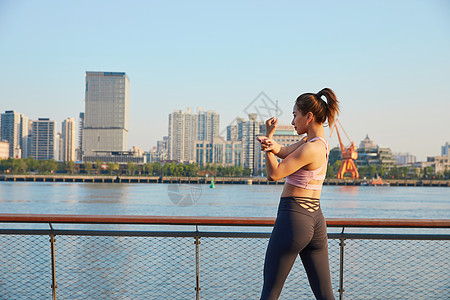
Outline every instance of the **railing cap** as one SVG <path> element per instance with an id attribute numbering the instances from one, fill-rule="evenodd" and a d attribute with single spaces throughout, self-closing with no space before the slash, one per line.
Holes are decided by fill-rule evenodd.
<path id="1" fill-rule="evenodd" d="M 155 216 L 133 215 L 80 215 L 58 214 L 0 214 L 0 222 L 7 223 L 55 223 L 88 224 L 133 224 L 140 225 L 144 224 L 153 225 L 185 225 L 226 226 L 273 226 L 276 218 L 266 217 L 218 217 L 196 216 Z M 388 219 L 366 218 L 328 218 L 326 221 L 328 227 L 362 227 L 407 228 L 450 228 L 450 219 Z"/>

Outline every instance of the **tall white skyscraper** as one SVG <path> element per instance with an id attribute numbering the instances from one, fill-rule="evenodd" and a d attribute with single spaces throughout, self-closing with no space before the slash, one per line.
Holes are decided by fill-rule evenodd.
<path id="1" fill-rule="evenodd" d="M 95 156 L 97 151 L 125 151 L 127 148 L 127 136 L 129 125 L 129 91 L 130 83 L 127 75 L 123 72 L 86 72 L 85 111 L 84 117 L 83 140 L 82 145 L 83 156 Z"/>
<path id="2" fill-rule="evenodd" d="M 185 111 L 179 110 L 169 114 L 169 130 L 168 134 L 169 138 L 168 144 L 169 158 L 171 160 L 176 160 L 180 162 L 188 162 L 193 161 L 193 149 L 195 137 L 197 136 L 197 132 L 196 119 L 194 114 L 192 114 L 192 110 L 190 108 Z"/>
<path id="3" fill-rule="evenodd" d="M 57 148 L 56 141 L 56 122 L 51 120 L 47 118 L 39 118 L 38 121 L 32 121 L 31 138 L 31 156 L 35 159 L 40 160 L 44 160 L 55 159 L 55 149 Z"/>
<path id="4" fill-rule="evenodd" d="M 28 148 L 29 126 L 29 121 L 27 117 L 12 110 L 8 111 L 5 111 L 5 113 L 1 114 L 1 125 L 0 140 L 9 142 L 9 157 L 17 158 L 28 157 Z"/>
<path id="5" fill-rule="evenodd" d="M 62 149 L 59 150 L 62 151 L 62 160 L 65 161 L 74 161 L 76 160 L 75 151 L 76 135 L 75 137 L 75 122 L 73 118 L 69 118 L 65 120 L 64 120 L 62 124 L 62 136 L 61 134 L 62 142 Z"/>
<path id="6" fill-rule="evenodd" d="M 199 109 L 197 113 L 196 119 L 197 129 L 197 135 L 196 139 L 204 141 L 205 140 L 212 141 L 213 137 L 219 136 L 220 115 L 213 111 L 204 111 Z"/>
<path id="7" fill-rule="evenodd" d="M 242 141 L 243 145 L 243 156 L 244 166 L 252 170 L 252 172 L 256 169 L 256 165 L 258 160 L 257 157 L 260 153 L 260 148 L 259 144 L 256 140 L 257 136 L 265 132 L 265 122 L 257 120 L 257 114 L 249 114 L 249 121 L 242 121 L 238 123 L 238 140 Z"/>
<path id="8" fill-rule="evenodd" d="M 83 138 L 84 120 L 84 112 L 80 112 L 79 116 L 78 129 L 78 145 L 76 149 L 76 157 L 77 161 L 82 161 L 82 156 L 83 142 Z"/>
<path id="9" fill-rule="evenodd" d="M 169 159 L 184 162 L 190 162 L 194 161 L 195 141 L 210 141 L 212 144 L 213 137 L 219 136 L 219 127 L 220 115 L 213 111 L 204 111 L 200 109 L 195 114 L 190 107 L 186 111 L 178 110 L 175 111 L 169 115 L 169 134 L 168 145 Z"/>

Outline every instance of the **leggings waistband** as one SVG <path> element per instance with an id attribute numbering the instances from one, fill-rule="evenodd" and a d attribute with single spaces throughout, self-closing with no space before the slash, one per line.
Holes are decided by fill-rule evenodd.
<path id="1" fill-rule="evenodd" d="M 319 199 L 315 198 L 303 197 L 281 197 L 278 209 L 280 211 L 292 211 L 301 213 L 305 213 L 312 216 L 322 212 L 321 211 Z M 308 210 L 309 207 L 313 211 Z"/>

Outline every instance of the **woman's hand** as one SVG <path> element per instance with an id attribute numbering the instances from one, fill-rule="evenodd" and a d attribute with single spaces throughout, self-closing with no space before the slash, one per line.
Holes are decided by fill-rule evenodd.
<path id="1" fill-rule="evenodd" d="M 278 123 L 278 119 L 276 119 L 273 117 L 269 119 L 265 122 L 266 131 L 266 135 L 268 138 L 272 138 L 275 131 Z"/>
<path id="2" fill-rule="evenodd" d="M 272 139 L 265 136 L 258 136 L 257 139 L 260 143 L 261 145 L 261 150 L 267 152 L 271 152 L 275 153 L 279 152 L 280 145 Z"/>

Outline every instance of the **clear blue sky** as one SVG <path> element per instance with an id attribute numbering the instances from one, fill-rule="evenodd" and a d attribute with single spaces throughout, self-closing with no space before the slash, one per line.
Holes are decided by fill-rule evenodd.
<path id="1" fill-rule="evenodd" d="M 245 117 L 244 108 L 262 91 L 278 102 L 284 113 L 280 118 L 282 123 L 290 123 L 293 101 L 302 92 L 316 92 L 325 87 L 333 88 L 341 102 L 340 119 L 349 135 L 358 144 L 367 134 L 379 145 L 388 146 L 395 152 L 410 152 L 423 161 L 428 156 L 440 154 L 440 147 L 450 140 L 450 1 L 322 1 L 318 4 L 311 1 L 28 1 L 0 0 L 0 111 L 13 109 L 33 119 L 48 117 L 60 123 L 67 117 L 78 118 L 79 112 L 84 111 L 84 71 L 119 71 L 128 73 L 131 83 L 129 147 L 135 145 L 148 150 L 167 133 L 169 113 L 176 109 L 202 107 L 206 110 L 214 110 L 221 115 L 221 128 L 225 127 L 237 116 Z M 334 136 L 330 143 L 338 145 Z"/>

